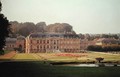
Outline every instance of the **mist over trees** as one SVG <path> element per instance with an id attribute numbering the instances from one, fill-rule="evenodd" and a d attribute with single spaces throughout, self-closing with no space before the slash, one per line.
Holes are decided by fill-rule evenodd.
<path id="1" fill-rule="evenodd" d="M 73 31 L 73 29 L 71 25 L 67 23 L 58 23 L 46 25 L 46 23 L 44 22 L 40 22 L 36 24 L 35 24 L 32 22 L 28 22 L 20 23 L 16 21 L 12 21 L 10 22 L 11 24 L 11 29 L 12 31 L 11 36 L 14 37 L 15 37 L 16 34 L 16 36 L 19 35 L 27 36 L 31 33 L 36 32 L 44 32 L 42 33 L 47 32 L 62 33 L 69 33 L 67 32 L 71 33 L 74 33 L 75 35 L 75 31 Z"/>

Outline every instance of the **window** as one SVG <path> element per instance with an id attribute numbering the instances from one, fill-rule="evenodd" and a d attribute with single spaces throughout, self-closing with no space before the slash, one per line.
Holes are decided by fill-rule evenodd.
<path id="1" fill-rule="evenodd" d="M 47 43 L 49 43 L 49 40 L 47 40 Z"/>
<path id="2" fill-rule="evenodd" d="M 42 46 L 40 46 L 40 49 L 42 49 Z"/>
<path id="3" fill-rule="evenodd" d="M 42 40 L 40 40 L 40 43 L 42 43 Z"/>
<path id="4" fill-rule="evenodd" d="M 56 41 L 54 39 L 54 44 L 56 44 Z"/>
<path id="5" fill-rule="evenodd" d="M 44 44 L 44 48 L 45 50 L 45 46 Z"/>
<path id="6" fill-rule="evenodd" d="M 37 45 L 37 49 L 39 49 L 39 45 Z"/>
<path id="7" fill-rule="evenodd" d="M 37 43 L 39 43 L 39 40 L 37 40 Z"/>
<path id="8" fill-rule="evenodd" d="M 32 44 L 32 39 L 31 42 Z"/>
<path id="9" fill-rule="evenodd" d="M 47 49 L 49 49 L 49 45 L 47 45 Z"/>
<path id="10" fill-rule="evenodd" d="M 54 49 L 56 49 L 56 46 L 54 46 Z"/>
<path id="11" fill-rule="evenodd" d="M 45 43 L 45 40 L 43 40 L 43 43 Z"/>
<path id="12" fill-rule="evenodd" d="M 11 46 L 14 47 L 14 45 Z"/>

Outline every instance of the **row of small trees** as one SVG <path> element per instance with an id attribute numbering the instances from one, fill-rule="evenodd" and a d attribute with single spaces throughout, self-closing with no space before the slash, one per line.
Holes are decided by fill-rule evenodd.
<path id="1" fill-rule="evenodd" d="M 104 46 L 104 47 L 96 45 L 91 45 L 87 47 L 87 50 L 94 51 L 112 51 L 110 52 L 115 51 L 117 52 L 120 51 L 120 46 Z"/>

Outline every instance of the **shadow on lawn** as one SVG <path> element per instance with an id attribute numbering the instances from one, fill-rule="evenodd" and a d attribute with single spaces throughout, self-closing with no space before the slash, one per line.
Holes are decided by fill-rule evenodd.
<path id="1" fill-rule="evenodd" d="M 120 67 L 96 67 L 98 68 L 94 67 L 90 68 L 91 67 L 79 67 L 63 66 L 54 66 L 46 64 L 42 61 L 16 61 L 16 62 L 14 61 L 12 62 L 1 62 L 0 65 L 0 77 L 120 77 Z"/>

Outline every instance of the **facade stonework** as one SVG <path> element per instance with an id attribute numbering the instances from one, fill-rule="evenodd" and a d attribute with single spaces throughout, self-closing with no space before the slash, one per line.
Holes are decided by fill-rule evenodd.
<path id="1" fill-rule="evenodd" d="M 97 39 L 92 40 L 84 39 L 80 39 L 80 50 L 82 51 L 86 51 L 88 46 L 92 45 L 96 45 Z"/>
<path id="2" fill-rule="evenodd" d="M 15 50 L 13 49 L 17 47 L 16 44 L 17 39 L 15 38 L 8 38 L 7 37 L 6 42 L 5 50 Z"/>
<path id="3" fill-rule="evenodd" d="M 21 51 L 27 53 L 41 53 L 56 52 L 71 52 L 69 53 L 77 52 L 86 51 L 88 46 L 93 45 L 98 45 L 103 47 L 110 46 L 120 46 L 120 40 L 118 40 L 110 38 L 101 38 L 92 40 L 84 39 L 80 39 L 80 35 L 79 37 L 77 34 L 59 33 L 33 33 L 26 37 L 26 38 L 22 36 L 18 36 L 17 38 L 7 38 L 6 40 L 6 44 L 5 49 L 8 50 L 16 50 Z"/>
<path id="4" fill-rule="evenodd" d="M 26 53 L 32 53 L 36 52 L 34 53 L 41 52 L 80 52 L 80 40 L 78 35 L 72 34 L 60 34 L 56 33 L 52 34 L 48 33 L 38 33 L 34 34 L 30 34 L 26 39 Z"/>
<path id="5" fill-rule="evenodd" d="M 6 43 L 5 50 L 12 50 L 10 51 L 14 50 L 18 50 L 22 52 L 26 51 L 25 50 L 25 37 L 21 36 L 16 37 L 18 38 L 8 38 L 6 39 Z"/>

